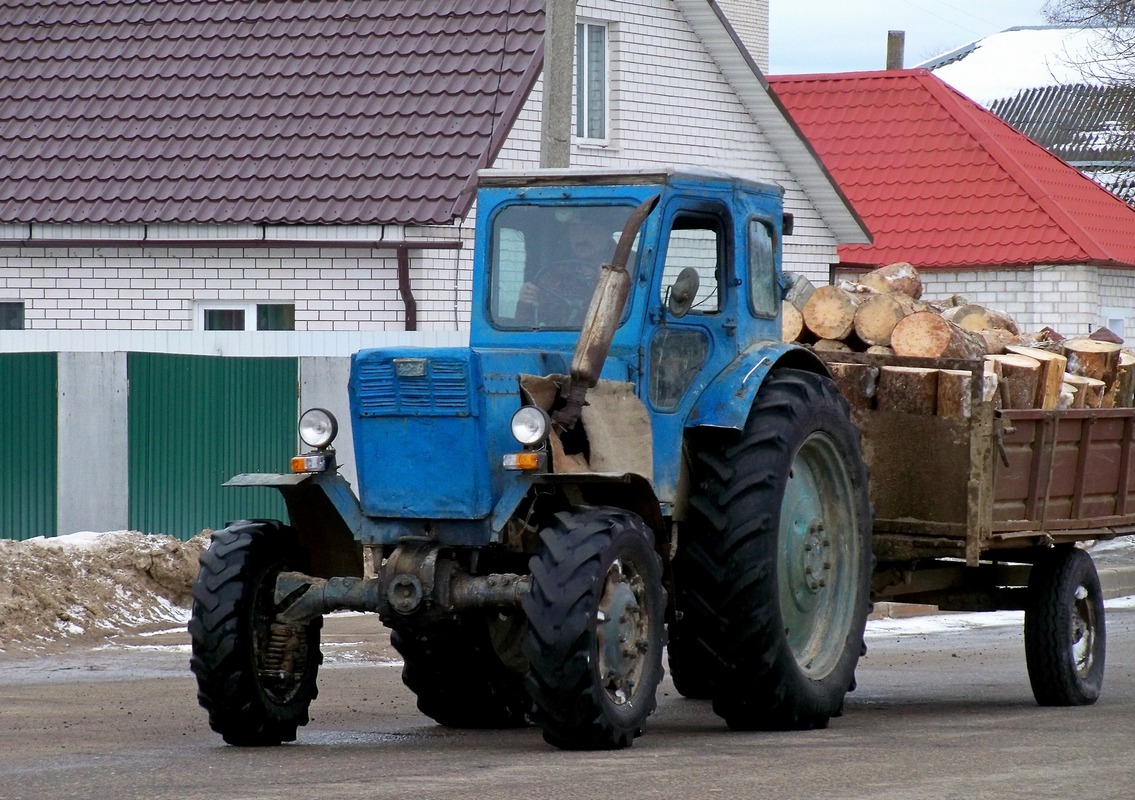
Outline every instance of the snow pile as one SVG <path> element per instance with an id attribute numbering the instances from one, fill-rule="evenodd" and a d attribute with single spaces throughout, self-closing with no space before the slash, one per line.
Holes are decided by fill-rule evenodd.
<path id="1" fill-rule="evenodd" d="M 191 587 L 198 570 L 198 555 L 208 546 L 208 531 L 184 543 L 172 537 L 129 532 L 74 534 L 56 538 L 39 538 L 22 541 L 0 540 L 0 653 L 13 647 L 26 649 L 64 638 L 105 634 L 145 623 L 187 620 Z"/>
<path id="2" fill-rule="evenodd" d="M 1036 28 L 1013 28 L 984 38 L 961 49 L 970 51 L 955 60 L 936 66 L 954 54 L 945 54 L 922 64 L 931 68 L 936 76 L 987 108 L 996 100 L 1014 97 L 1023 89 L 1074 84 L 1103 85 L 1093 66 L 1110 46 L 1098 29 L 1080 28 L 1040 27 Z"/>

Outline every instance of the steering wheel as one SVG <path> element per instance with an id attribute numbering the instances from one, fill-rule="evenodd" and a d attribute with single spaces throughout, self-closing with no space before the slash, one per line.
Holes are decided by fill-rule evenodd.
<path id="1" fill-rule="evenodd" d="M 549 264 L 533 275 L 528 283 L 534 287 L 538 296 L 535 303 L 538 322 L 555 326 L 582 324 L 598 280 L 599 265 L 576 259 L 567 259 Z"/>

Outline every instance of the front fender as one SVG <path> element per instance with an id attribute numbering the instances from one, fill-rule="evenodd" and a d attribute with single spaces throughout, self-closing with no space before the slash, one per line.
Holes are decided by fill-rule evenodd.
<path id="1" fill-rule="evenodd" d="M 767 341 L 754 343 L 710 382 L 694 405 L 686 421 L 686 428 L 709 427 L 742 430 L 757 393 L 767 375 L 774 369 L 787 367 L 831 376 L 827 366 L 810 350 L 794 344 Z"/>
<path id="2" fill-rule="evenodd" d="M 226 482 L 224 486 L 261 486 L 275 488 L 283 495 L 289 516 L 289 524 L 295 529 L 310 560 L 310 573 L 316 577 L 359 576 L 363 575 L 363 559 L 361 542 L 368 530 L 369 520 L 365 517 L 349 483 L 339 473 L 287 473 L 283 474 L 251 473 L 237 475 Z"/>

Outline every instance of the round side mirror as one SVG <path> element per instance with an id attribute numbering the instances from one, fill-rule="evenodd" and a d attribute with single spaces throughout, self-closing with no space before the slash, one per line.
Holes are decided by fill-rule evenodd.
<path id="1" fill-rule="evenodd" d="M 700 285 L 700 278 L 696 270 L 692 267 L 685 267 L 679 274 L 669 290 L 667 303 L 670 313 L 677 318 L 684 317 L 692 306 Z"/>

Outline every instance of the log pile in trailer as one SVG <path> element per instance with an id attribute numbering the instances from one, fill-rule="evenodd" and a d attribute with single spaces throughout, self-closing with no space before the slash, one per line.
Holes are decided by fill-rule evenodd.
<path id="1" fill-rule="evenodd" d="M 983 392 L 997 409 L 1129 408 L 1135 406 L 1135 354 L 1106 328 L 1085 337 L 1066 338 L 1050 327 L 1031 334 L 1024 333 L 1010 314 L 953 297 L 937 302 L 926 301 L 918 269 L 907 263 L 896 263 L 862 275 L 857 281 L 808 289 L 801 278 L 783 303 L 782 332 L 784 341 L 806 344 L 821 353 L 864 353 L 922 359 L 984 359 Z M 838 363 L 831 365 L 836 378 L 852 406 L 968 417 L 972 390 L 969 373 L 933 366 L 866 365 Z"/>

